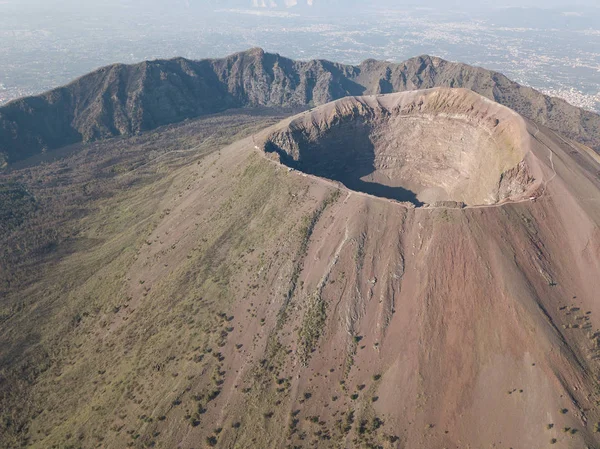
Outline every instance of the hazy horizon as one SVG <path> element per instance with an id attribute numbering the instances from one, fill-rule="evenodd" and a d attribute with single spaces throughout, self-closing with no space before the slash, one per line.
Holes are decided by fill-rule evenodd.
<path id="1" fill-rule="evenodd" d="M 66 0 L 0 0 L 0 40 L 0 104 L 14 98 L 38 93 L 66 83 L 96 68 L 114 63 L 133 63 L 152 59 L 221 57 L 256 46 L 295 59 L 326 59 L 353 65 L 369 58 L 402 61 L 421 54 L 428 54 L 500 71 L 516 81 L 562 97 L 589 109 L 600 110 L 600 50 L 600 10 L 593 1 L 533 0 L 496 2 L 427 0 L 423 1 L 357 0 L 314 0 L 310 8 L 305 0 L 292 7 L 293 0 L 282 1 L 260 0 L 150 0 L 107 0 L 103 2 Z"/>

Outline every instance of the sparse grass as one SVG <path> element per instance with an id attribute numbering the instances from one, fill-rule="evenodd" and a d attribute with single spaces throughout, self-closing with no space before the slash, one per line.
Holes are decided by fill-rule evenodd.
<path id="1" fill-rule="evenodd" d="M 306 364 L 312 352 L 316 349 L 316 345 L 323 331 L 326 320 L 326 308 L 325 303 L 318 293 L 314 293 L 309 301 L 308 306 L 303 319 L 301 328 L 299 332 L 300 342 L 299 353 L 302 363 Z"/>
<path id="2" fill-rule="evenodd" d="M 235 323 L 215 323 L 215 313 L 226 312 L 236 297 L 231 281 L 245 266 L 238 263 L 240 250 L 286 232 L 298 218 L 284 215 L 288 205 L 273 190 L 275 173 L 267 162 L 257 158 L 248 162 L 253 171 L 245 177 L 228 177 L 232 185 L 240 183 L 228 213 L 210 215 L 210 226 L 197 222 L 198 249 L 185 250 L 183 263 L 156 263 L 166 271 L 158 283 L 147 271 L 142 251 L 158 251 L 156 259 L 179 249 L 181 245 L 160 245 L 170 237 L 162 232 L 159 238 L 152 235 L 160 221 L 172 218 L 178 211 L 175 203 L 204 172 L 203 157 L 272 118 L 239 118 L 218 121 L 214 119 L 185 124 L 170 131 L 149 134 L 125 140 L 96 143 L 64 160 L 0 175 L 0 187 L 19 177 L 35 198 L 35 208 L 27 209 L 28 197 L 15 190 L 13 204 L 22 214 L 0 219 L 0 327 L 19 331 L 4 341 L 0 377 L 0 447 L 19 447 L 30 436 L 22 430 L 28 428 L 33 436 L 38 430 L 46 435 L 43 444 L 39 438 L 28 439 L 32 447 L 69 447 L 67 437 L 78 440 L 77 446 L 94 447 L 101 437 L 106 447 L 125 447 L 134 439 L 147 445 L 155 441 L 156 426 L 167 426 L 173 416 L 189 416 L 189 425 L 201 427 L 200 418 L 207 401 L 217 401 L 224 376 L 209 378 L 217 364 L 228 362 L 222 356 L 206 357 L 195 348 L 218 348 L 237 332 Z M 115 418 L 108 410 L 118 410 L 126 423 L 145 413 L 144 427 L 132 434 L 111 431 Z M 139 261 L 144 277 L 130 281 L 143 288 L 144 297 L 130 299 L 128 271 Z M 189 404 L 198 390 L 207 396 L 201 402 Z M 163 413 L 153 419 L 148 413 L 155 408 Z M 250 219 L 258 225 L 253 232 L 248 232 Z M 15 349 L 19 347 L 27 348 L 26 359 Z M 104 375 L 97 375 L 106 365 L 112 368 Z M 170 150 L 195 150 L 171 155 Z M 12 423 L 4 419 L 9 409 Z M 205 369 L 209 374 L 192 376 Z M 44 409 L 43 419 L 34 418 Z"/>
<path id="3" fill-rule="evenodd" d="M 316 346 L 323 332 L 327 318 L 326 305 L 321 296 L 323 284 L 310 296 L 299 333 L 300 341 L 298 352 L 302 363 L 306 364 L 312 352 L 316 350 Z M 305 221 L 301 228 L 301 243 L 298 255 L 305 255 L 311 237 L 315 227 L 326 208 L 337 201 L 340 195 L 340 191 L 336 190 L 331 193 L 311 215 L 305 218 Z M 295 290 L 295 285 L 297 281 L 297 275 L 300 271 L 295 269 L 292 281 L 291 295 Z M 287 301 L 291 298 L 289 291 Z"/>

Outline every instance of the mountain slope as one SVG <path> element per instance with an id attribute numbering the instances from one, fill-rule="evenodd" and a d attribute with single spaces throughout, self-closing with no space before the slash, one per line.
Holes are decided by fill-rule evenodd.
<path id="1" fill-rule="evenodd" d="M 336 448 L 539 447 L 580 448 L 600 445 L 600 304 L 597 300 L 600 264 L 600 158 L 592 151 L 472 93 L 454 89 L 342 100 L 282 121 L 220 115 L 221 124 L 209 117 L 151 134 L 93 144 L 63 160 L 2 175 L 28 186 L 42 208 L 44 193 L 55 203 L 72 207 L 67 236 L 25 267 L 30 270 L 23 280 L 12 266 L 3 267 L 0 339 L 0 447 L 103 447 Z M 525 197 L 519 191 L 493 204 L 443 204 L 421 207 L 346 188 L 334 179 L 289 169 L 278 161 L 284 153 L 262 152 L 292 128 L 313 140 L 310 148 L 297 139 L 300 151 L 326 151 L 320 140 L 336 141 L 338 126 L 371 126 L 379 138 L 373 155 L 377 170 L 395 174 L 405 155 L 391 155 L 383 120 L 410 131 L 441 120 L 454 120 L 454 126 L 443 124 L 452 140 L 433 135 L 414 151 L 423 151 L 440 141 L 438 164 L 454 162 L 465 148 L 449 151 L 472 131 L 491 135 L 498 145 L 481 148 L 480 156 L 497 155 L 500 166 L 450 165 L 462 178 L 493 171 L 504 179 L 523 163 L 535 179 Z M 177 139 L 177 150 L 148 157 Z M 440 181 L 425 174 L 420 183 Z"/>
<path id="2" fill-rule="evenodd" d="M 232 108 L 259 106 L 280 106 L 313 107 L 345 96 L 395 92 L 440 86 L 468 88 L 504 105 L 535 121 L 595 149 L 600 152 L 600 116 L 570 105 L 562 100 L 546 96 L 532 89 L 518 85 L 499 73 L 427 56 L 418 57 L 399 64 L 368 60 L 358 66 L 350 66 L 318 60 L 305 62 L 294 61 L 256 48 L 221 59 L 194 61 L 179 58 L 166 61 L 153 61 L 132 65 L 114 65 L 97 70 L 65 86 L 39 96 L 14 101 L 0 108 L 0 157 L 9 163 L 21 160 L 44 151 L 82 141 L 87 142 L 114 136 L 134 134 L 163 125 Z"/>

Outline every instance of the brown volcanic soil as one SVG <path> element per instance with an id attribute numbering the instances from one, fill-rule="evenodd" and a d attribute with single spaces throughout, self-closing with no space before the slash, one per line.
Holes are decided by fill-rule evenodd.
<path id="1" fill-rule="evenodd" d="M 266 134 L 267 144 L 279 143 L 286 163 L 313 173 L 322 173 L 312 164 L 321 152 L 341 165 L 361 142 L 358 133 L 341 142 L 336 130 L 364 126 L 370 133 L 376 171 L 365 175 L 371 180 L 412 187 L 418 195 L 430 195 L 434 184 L 440 199 L 479 204 L 505 199 L 506 204 L 464 209 L 438 207 L 413 209 L 344 189 L 338 202 L 329 208 L 315 228 L 303 265 L 296 320 L 288 328 L 303 327 L 315 302 L 322 301 L 328 318 L 322 323 L 321 338 L 306 364 L 291 356 L 285 370 L 293 379 L 298 396 L 293 407 L 329 423 L 354 410 L 359 433 L 349 432 L 341 447 L 359 447 L 363 444 L 380 444 L 386 447 L 497 447 L 528 448 L 549 446 L 555 437 L 557 447 L 598 447 L 600 440 L 594 426 L 599 420 L 600 339 L 599 326 L 600 219 L 599 158 L 590 151 L 466 91 L 435 91 L 343 100 L 288 121 Z M 534 176 L 520 176 L 504 198 L 495 190 L 507 173 L 514 173 L 517 166 Z M 451 168 L 475 179 L 452 181 L 474 188 L 474 192 L 442 184 Z M 459 136 L 438 131 L 425 135 L 422 130 L 434 130 L 429 114 L 442 115 L 442 130 L 457 130 Z M 452 167 L 432 163 L 437 148 Z M 471 152 L 465 164 L 455 164 L 457 151 Z M 297 353 L 303 344 L 278 334 Z M 372 433 L 374 416 L 386 422 L 382 429 Z M 301 391 L 311 391 L 315 400 L 303 405 Z M 386 444 L 385 434 L 400 437 L 396 444 Z M 473 149 L 462 143 L 470 138 L 481 145 Z M 422 157 L 406 162 L 410 151 L 416 151 Z M 482 130 L 492 130 L 493 139 L 481 138 Z M 307 179 L 308 185 L 327 185 L 315 178 Z M 334 170 L 330 178 L 348 181 Z M 409 141 L 411 133 L 426 140 Z M 537 201 L 523 199 L 534 191 Z M 398 147 L 390 137 L 400 136 Z"/>
<path id="2" fill-rule="evenodd" d="M 454 202 L 469 205 L 487 205 L 509 200 L 517 201 L 532 195 L 540 183 L 534 183 L 533 171 L 537 170 L 530 154 L 530 145 L 524 120 L 512 111 L 468 90 L 440 88 L 427 90 L 375 96 L 345 98 L 292 118 L 267 137 L 265 151 L 277 153 L 284 164 L 305 172 L 339 181 L 351 189 L 400 201 L 409 201 L 419 206 L 425 203 Z"/>
<path id="3" fill-rule="evenodd" d="M 465 91 L 431 91 L 397 96 L 350 100 L 312 112 L 315 122 L 296 117 L 181 166 L 164 169 L 146 168 L 160 179 L 115 205 L 114 199 L 88 218 L 78 236 L 103 240 L 96 247 L 70 255 L 43 274 L 55 284 L 42 288 L 34 282 L 27 288 L 38 315 L 17 314 L 3 322 L 2 357 L 35 344 L 16 340 L 17 329 L 35 325 L 31 334 L 45 341 L 69 340 L 30 387 L 36 416 L 27 422 L 28 440 L 33 447 L 112 447 L 329 448 L 593 448 L 600 447 L 600 300 L 600 160 L 592 150 L 518 117 Z M 412 189 L 420 202 L 464 201 L 471 205 L 461 209 L 445 203 L 422 208 L 343 187 L 340 171 L 319 172 L 314 164 L 303 166 L 303 151 L 329 151 L 313 135 L 337 141 L 347 113 L 342 104 L 353 112 L 353 122 L 372 133 L 374 171 L 361 176 L 387 187 Z M 260 149 L 263 142 L 277 142 L 282 150 L 286 133 L 298 146 L 285 162 L 331 178 L 289 170 Z M 76 311 L 83 315 L 66 337 L 49 338 L 50 318 L 60 310 L 68 321 Z M 441 128 L 460 131 L 460 137 L 435 131 L 444 143 L 411 141 L 431 129 L 427 114 L 443 118 Z M 427 159 L 409 161 L 410 151 L 393 144 L 396 137 Z M 330 149 L 331 160 L 345 162 L 339 146 Z M 421 110 L 402 115 L 393 111 L 416 104 Z M 455 171 L 451 184 L 439 178 Z M 102 269 L 88 269 L 97 260 L 102 260 Z M 141 207 L 155 211 L 143 216 Z"/>

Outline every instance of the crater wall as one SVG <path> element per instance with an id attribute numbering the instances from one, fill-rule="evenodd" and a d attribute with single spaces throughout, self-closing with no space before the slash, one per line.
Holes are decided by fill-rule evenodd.
<path id="1" fill-rule="evenodd" d="M 350 189 L 400 201 L 409 201 L 418 206 L 443 202 L 454 202 L 469 205 L 490 205 L 505 201 L 522 199 L 534 187 L 535 181 L 528 166 L 529 138 L 523 119 L 512 111 L 468 90 L 462 89 L 433 89 L 429 90 L 365 97 L 348 97 L 296 116 L 282 123 L 268 135 L 264 147 L 265 151 L 276 153 L 283 164 L 307 173 L 341 182 Z"/>

